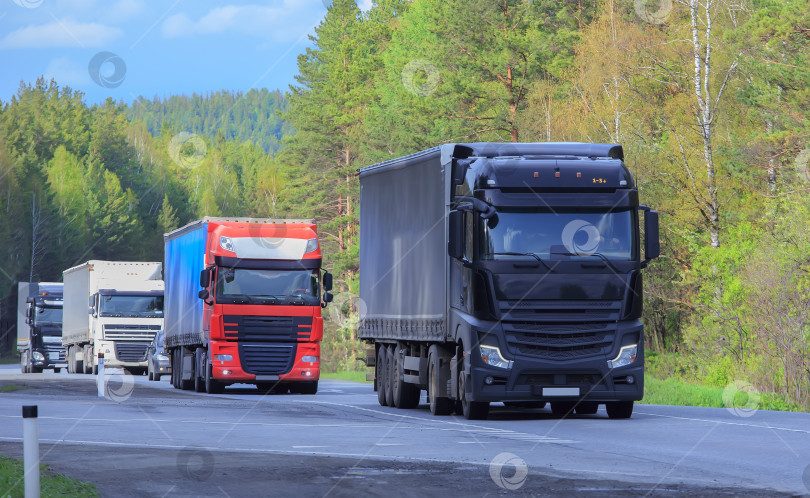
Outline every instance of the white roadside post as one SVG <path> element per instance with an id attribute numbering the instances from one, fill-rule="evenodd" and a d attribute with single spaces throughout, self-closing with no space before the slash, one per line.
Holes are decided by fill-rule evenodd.
<path id="1" fill-rule="evenodd" d="M 22 406 L 24 446 L 24 494 L 25 498 L 39 498 L 40 494 L 40 477 L 39 458 L 38 435 L 38 409 L 37 405 Z"/>
<path id="2" fill-rule="evenodd" d="M 104 365 L 104 353 L 99 352 L 98 355 L 97 381 L 98 397 L 103 399 L 105 396 L 105 388 Z"/>

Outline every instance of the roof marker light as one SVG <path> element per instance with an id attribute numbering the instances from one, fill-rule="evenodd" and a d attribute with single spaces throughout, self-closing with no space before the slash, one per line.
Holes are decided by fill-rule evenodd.
<path id="1" fill-rule="evenodd" d="M 533 177 L 535 178 L 539 178 L 539 172 L 534 172 Z"/>

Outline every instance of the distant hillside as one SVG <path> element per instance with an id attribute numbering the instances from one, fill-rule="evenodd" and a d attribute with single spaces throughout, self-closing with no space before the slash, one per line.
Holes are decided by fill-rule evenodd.
<path id="1" fill-rule="evenodd" d="M 270 154 L 278 150 L 283 136 L 292 133 L 292 129 L 279 115 L 278 111 L 284 111 L 288 105 L 281 91 L 258 90 L 252 89 L 245 93 L 239 92 L 221 91 L 204 95 L 172 96 L 166 99 L 140 97 L 127 107 L 125 113 L 130 121 L 143 121 L 153 136 L 160 136 L 162 128 L 167 126 L 176 131 L 186 131 L 199 134 L 213 140 L 219 132 L 226 140 L 250 141 Z"/>

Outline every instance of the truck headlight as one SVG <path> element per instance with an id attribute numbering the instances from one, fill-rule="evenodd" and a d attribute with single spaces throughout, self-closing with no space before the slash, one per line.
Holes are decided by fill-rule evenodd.
<path id="1" fill-rule="evenodd" d="M 221 236 L 219 241 L 220 245 L 221 248 L 228 251 L 235 252 L 232 239 L 229 237 L 225 236 Z"/>
<path id="2" fill-rule="evenodd" d="M 45 356 L 40 352 L 37 351 L 33 352 L 32 356 L 35 361 L 43 361 L 45 360 Z"/>
<path id="3" fill-rule="evenodd" d="M 315 251 L 318 249 L 318 238 L 314 238 L 312 239 L 307 240 L 307 244 L 305 248 L 305 254 L 308 253 Z"/>
<path id="4" fill-rule="evenodd" d="M 232 361 L 233 359 L 232 355 L 226 354 L 218 354 L 214 355 L 214 360 L 217 361 Z"/>
<path id="5" fill-rule="evenodd" d="M 319 357 L 317 356 L 303 356 L 302 358 L 302 362 L 309 363 L 316 363 L 319 361 Z"/>
<path id="6" fill-rule="evenodd" d="M 613 359 L 607 361 L 608 367 L 611 368 L 616 368 L 628 365 L 632 363 L 636 360 L 638 347 L 636 344 L 621 347 L 619 354 Z"/>
<path id="7" fill-rule="evenodd" d="M 513 366 L 513 361 L 505 359 L 502 355 L 498 347 L 484 345 L 480 345 L 479 348 L 482 360 L 487 365 L 505 369 L 509 369 Z"/>
<path id="8" fill-rule="evenodd" d="M 163 354 L 158 354 L 157 356 L 158 360 L 163 361 L 169 361 L 169 357 L 167 355 Z"/>

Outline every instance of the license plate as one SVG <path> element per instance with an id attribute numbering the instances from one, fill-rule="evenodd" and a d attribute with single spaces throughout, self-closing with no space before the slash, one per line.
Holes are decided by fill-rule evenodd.
<path id="1" fill-rule="evenodd" d="M 279 380 L 279 376 L 277 375 L 256 375 L 255 378 L 256 381 L 275 381 Z"/>
<path id="2" fill-rule="evenodd" d="M 59 359 L 59 355 L 58 351 L 57 353 L 50 352 L 52 353 L 49 353 L 49 359 L 52 360 L 57 360 Z"/>
<path id="3" fill-rule="evenodd" d="M 547 387 L 542 389 L 542 395 L 550 397 L 559 396 L 580 396 L 580 388 L 576 387 Z"/>

